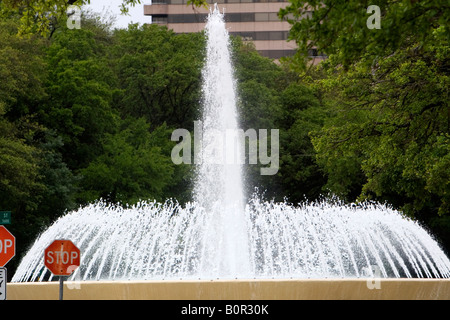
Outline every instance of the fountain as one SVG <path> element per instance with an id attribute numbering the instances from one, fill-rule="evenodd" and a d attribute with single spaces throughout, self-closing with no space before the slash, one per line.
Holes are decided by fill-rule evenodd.
<path id="1" fill-rule="evenodd" d="M 294 205 L 264 201 L 255 195 L 246 203 L 243 192 L 242 165 L 235 163 L 217 163 L 212 132 L 238 128 L 235 87 L 230 59 L 228 34 L 221 14 L 216 5 L 206 24 L 207 56 L 203 73 L 204 112 L 202 121 L 203 138 L 193 201 L 182 206 L 172 199 L 160 204 L 154 201 L 142 201 L 132 206 L 123 206 L 107 203 L 101 200 L 63 216 L 40 235 L 21 262 L 12 280 L 16 283 L 44 282 L 55 280 L 43 263 L 43 251 L 54 239 L 63 238 L 72 240 L 82 251 L 81 265 L 68 280 L 97 281 L 101 282 L 164 281 L 168 285 L 174 281 L 201 281 L 241 279 L 324 279 L 390 278 L 450 278 L 450 262 L 437 243 L 421 226 L 388 206 L 372 203 L 346 205 L 334 199 Z"/>

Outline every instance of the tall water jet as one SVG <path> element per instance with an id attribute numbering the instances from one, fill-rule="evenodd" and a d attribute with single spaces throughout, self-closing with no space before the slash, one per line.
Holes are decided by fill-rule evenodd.
<path id="1" fill-rule="evenodd" d="M 236 160 L 241 158 L 239 149 L 226 137 L 228 132 L 238 132 L 238 116 L 236 104 L 236 92 L 230 53 L 229 36 L 225 26 L 224 18 L 216 3 L 213 12 L 209 15 L 205 30 L 207 40 L 206 61 L 202 74 L 203 78 L 202 94 L 203 92 L 202 144 L 200 150 L 200 164 L 198 168 L 194 197 L 196 202 L 207 211 L 209 228 L 205 235 L 205 255 L 201 273 L 211 273 L 220 277 L 236 276 L 249 273 L 248 234 L 244 212 L 244 199 L 243 194 L 241 164 Z M 235 155 L 237 159 L 228 159 L 233 161 L 226 161 L 228 155 Z"/>

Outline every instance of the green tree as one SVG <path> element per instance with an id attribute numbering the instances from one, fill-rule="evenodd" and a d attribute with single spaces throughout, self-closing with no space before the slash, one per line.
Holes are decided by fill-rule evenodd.
<path id="1" fill-rule="evenodd" d="M 47 79 L 47 65 L 45 61 L 45 47 L 48 43 L 37 36 L 22 38 L 17 36 L 18 22 L 14 19 L 8 19 L 1 22 L 0 33 L 0 76 L 2 80 L 0 84 L 0 209 L 12 211 L 13 223 L 10 228 L 21 245 L 17 250 L 16 256 L 20 257 L 41 229 L 65 211 L 73 207 L 74 184 L 75 178 L 62 160 L 59 150 L 62 144 L 61 138 L 40 123 L 37 114 L 41 107 L 48 97 L 45 86 Z M 9 264 L 9 268 L 14 269 L 20 259 L 16 258 Z"/>
<path id="2" fill-rule="evenodd" d="M 309 134 L 313 131 L 321 129 L 327 116 L 327 112 L 325 108 L 315 92 L 305 84 L 298 82 L 292 82 L 281 94 L 280 98 L 281 102 L 281 109 L 277 116 L 277 123 L 279 127 L 283 129 L 280 133 L 280 174 L 283 187 L 283 195 L 294 203 L 302 201 L 306 199 L 311 200 L 318 198 L 322 192 L 322 188 L 325 182 L 324 174 L 316 162 L 316 153 L 311 142 Z"/>
<path id="3" fill-rule="evenodd" d="M 17 37 L 18 24 L 17 19 L 6 19 L 0 22 L 0 101 L 3 105 L 3 109 L 4 114 L 9 120 L 14 121 L 25 115 L 35 111 L 39 104 L 46 96 L 44 84 L 46 79 L 46 66 L 43 57 L 43 51 L 45 47 L 44 41 L 36 36 L 24 39 Z"/>
<path id="4" fill-rule="evenodd" d="M 52 35 L 56 28 L 67 21 L 68 17 L 68 9 L 70 5 L 82 6 L 91 2 L 90 0 L 35 0 L 31 1 L 19 0 L 4 0 L 0 2 L 0 17 L 9 17 L 15 15 L 20 16 L 20 22 L 18 32 L 23 35 L 38 33 L 44 36 Z M 129 7 L 137 5 L 142 2 L 139 0 L 123 0 L 121 4 L 121 10 L 122 14 L 127 14 Z"/>
<path id="5" fill-rule="evenodd" d="M 97 150 L 100 146 L 100 140 L 105 133 L 113 131 L 118 115 L 112 107 L 113 96 L 115 91 L 116 78 L 110 67 L 107 54 L 107 43 L 99 40 L 99 34 L 103 35 L 104 31 L 95 26 L 91 28 L 86 28 L 70 30 L 63 28 L 59 29 L 54 35 L 47 51 L 48 79 L 46 84 L 49 97 L 39 111 L 39 116 L 43 124 L 52 129 L 63 138 L 62 154 L 65 161 L 73 171 L 85 167 L 97 154 Z"/>
<path id="6" fill-rule="evenodd" d="M 432 31 L 438 27 L 443 28 L 444 37 L 449 41 L 449 33 L 450 7 L 446 0 L 433 0 L 421 1 L 405 0 L 397 1 L 391 0 L 359 1 L 355 0 L 347 1 L 336 1 L 328 0 L 306 1 L 292 0 L 286 8 L 280 10 L 280 16 L 292 25 L 289 35 L 290 39 L 295 40 L 298 45 L 297 63 L 304 66 L 308 56 L 307 51 L 313 48 L 332 56 L 345 66 L 349 66 L 355 61 L 362 59 L 371 64 L 374 59 L 389 55 L 399 49 L 407 47 L 414 43 L 418 46 L 433 43 Z M 371 14 L 366 12 L 370 4 L 379 6 L 381 13 L 381 29 L 368 29 L 367 20 Z"/>
<path id="7" fill-rule="evenodd" d="M 35 209 L 37 205 L 31 199 L 33 194 L 44 188 L 40 180 L 39 170 L 40 166 L 40 151 L 36 148 L 27 144 L 25 139 L 21 138 L 20 132 L 16 125 L 4 119 L 4 113 L 0 103 L 0 205 L 5 209 L 13 210 L 19 213 L 29 209 Z"/>
<path id="8" fill-rule="evenodd" d="M 44 84 L 46 77 L 46 66 L 43 57 L 44 42 L 38 37 L 32 37 L 25 39 L 20 39 L 17 35 L 18 22 L 14 19 L 8 19 L 0 22 L 0 79 L 0 127 L 1 153 L 0 176 L 1 184 L 0 206 L 16 212 L 18 218 L 37 208 L 39 201 L 35 196 L 45 188 L 40 179 L 41 151 L 35 139 L 35 133 L 42 130 L 31 114 L 43 100 L 46 96 Z"/>
<path id="9" fill-rule="evenodd" d="M 369 29 L 366 25 L 368 4 L 364 2 L 307 1 L 292 1 L 289 7 L 280 14 L 292 23 L 290 35 L 299 45 L 299 52 L 292 63 L 298 68 L 305 65 L 305 51 L 313 46 L 330 56 L 322 65 L 327 77 L 316 82 L 324 93 L 330 113 L 334 116 L 327 120 L 323 128 L 314 132 L 312 138 L 318 161 L 328 176 L 326 187 L 350 200 L 367 198 L 387 201 L 407 214 L 424 222 L 443 240 L 448 231 L 449 194 L 450 190 L 448 166 L 449 124 L 449 7 L 445 1 L 374 1 L 381 8 L 381 29 Z M 302 19 L 306 14 L 310 18 Z"/>
<path id="10" fill-rule="evenodd" d="M 200 99 L 201 68 L 203 63 L 203 50 L 204 40 L 201 34 L 183 34 L 177 35 L 172 31 L 157 25 L 130 25 L 127 30 L 119 30 L 115 32 L 116 44 L 114 50 L 121 93 L 118 103 L 122 116 L 145 117 L 153 124 L 157 126 L 165 122 L 170 126 L 179 127 L 189 129 L 193 128 L 193 122 L 198 116 L 198 106 Z"/>
<path id="11" fill-rule="evenodd" d="M 43 222 L 47 225 L 67 211 L 75 209 L 76 205 L 75 196 L 80 178 L 71 171 L 63 160 L 63 156 L 60 152 L 63 142 L 61 136 L 57 136 L 55 132 L 47 129 L 42 133 L 43 137 L 39 145 L 41 155 L 40 170 L 41 182 L 45 187 L 42 197 L 37 210 L 38 214 L 42 217 Z"/>
<path id="12" fill-rule="evenodd" d="M 170 157 L 170 152 L 163 153 L 169 137 L 167 126 L 160 126 L 150 133 L 150 125 L 143 119 L 130 119 L 123 122 L 121 130 L 114 134 L 106 134 L 102 146 L 103 152 L 85 168 L 81 170 L 83 189 L 79 195 L 82 201 L 92 201 L 102 198 L 114 203 L 118 202 L 131 204 L 142 199 L 156 199 L 162 201 L 165 197 L 164 191 L 166 186 L 170 185 L 173 178 L 174 167 Z"/>

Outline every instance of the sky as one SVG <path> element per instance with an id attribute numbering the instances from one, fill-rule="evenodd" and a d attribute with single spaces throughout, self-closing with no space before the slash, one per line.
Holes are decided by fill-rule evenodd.
<path id="1" fill-rule="evenodd" d="M 86 7 L 94 12 L 101 14 L 99 16 L 109 16 L 114 15 L 117 19 L 114 26 L 118 28 L 126 28 L 129 23 L 150 23 L 151 19 L 149 16 L 144 16 L 143 12 L 143 8 L 144 4 L 151 4 L 151 0 L 141 0 L 141 4 L 139 4 L 134 7 L 129 6 L 129 11 L 128 15 L 121 15 L 120 9 L 120 5 L 123 0 L 90 0 L 90 4 L 82 7 L 83 11 Z"/>

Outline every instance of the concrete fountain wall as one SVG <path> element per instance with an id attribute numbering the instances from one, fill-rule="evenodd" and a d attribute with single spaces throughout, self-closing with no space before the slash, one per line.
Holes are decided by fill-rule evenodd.
<path id="1" fill-rule="evenodd" d="M 92 299 L 103 300 L 145 299 L 154 300 L 266 300 L 331 299 L 378 299 L 427 300 L 431 299 L 450 300 L 450 279 L 382 279 L 378 282 L 371 279 L 300 279 L 238 280 L 198 280 L 160 281 L 102 281 L 64 282 L 64 300 L 88 300 Z M 8 283 L 7 288 L 7 296 L 9 300 L 57 300 L 59 296 L 59 282 L 37 282 L 33 283 Z"/>

